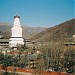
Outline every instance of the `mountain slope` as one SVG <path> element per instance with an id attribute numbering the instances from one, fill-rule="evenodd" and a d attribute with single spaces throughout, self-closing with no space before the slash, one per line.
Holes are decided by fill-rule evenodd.
<path id="1" fill-rule="evenodd" d="M 26 39 L 30 38 L 31 36 L 41 32 L 41 31 L 45 30 L 45 27 L 27 27 L 29 26 L 22 25 L 23 31 L 23 37 Z M 8 23 L 1 23 L 0 21 L 0 35 L 4 36 L 5 38 L 9 38 L 11 35 L 11 30 L 12 24 Z"/>
<path id="2" fill-rule="evenodd" d="M 75 34 L 75 19 L 71 19 L 73 20 L 69 20 L 56 26 L 49 28 L 48 28 L 44 31 L 43 31 L 40 33 L 30 38 L 32 40 L 45 41 L 53 41 L 51 40 L 55 41 L 59 40 L 60 38 L 60 40 L 67 37 L 72 37 L 73 34 Z"/>
<path id="3" fill-rule="evenodd" d="M 6 23 L 0 22 L 0 34 L 2 37 L 9 38 L 11 34 L 11 26 L 13 26 L 9 23 Z"/>

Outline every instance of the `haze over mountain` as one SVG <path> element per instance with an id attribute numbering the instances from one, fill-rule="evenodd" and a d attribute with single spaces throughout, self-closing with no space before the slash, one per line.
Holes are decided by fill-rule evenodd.
<path id="1" fill-rule="evenodd" d="M 41 32 L 42 31 L 46 29 L 46 27 L 30 27 L 23 25 L 22 24 L 23 32 L 23 36 L 26 40 L 27 39 L 36 34 Z M 12 24 L 3 22 L 0 22 L 0 35 L 5 36 L 3 37 L 9 38 L 11 35 L 11 30 Z"/>
<path id="2" fill-rule="evenodd" d="M 41 32 L 30 38 L 32 40 L 45 41 L 55 41 L 60 40 L 64 38 L 68 38 L 73 36 L 75 33 L 75 19 L 71 19 L 73 20 L 69 20 L 65 22 L 60 24 L 53 27 L 48 28 L 45 30 Z"/>
<path id="3" fill-rule="evenodd" d="M 46 28 L 44 27 L 30 27 L 23 25 L 22 24 L 23 32 L 23 37 L 27 39 L 31 38 L 30 39 L 30 40 L 34 40 L 43 41 L 49 41 L 54 40 L 54 41 L 64 38 L 72 37 L 73 34 L 75 34 L 75 19 L 71 19 L 73 20 L 69 20 L 65 22 L 60 24 L 53 27 Z M 11 35 L 11 30 L 12 24 L 8 23 L 1 23 L 0 21 L 0 35 L 4 35 L 2 36 L 7 37 L 9 38 Z"/>

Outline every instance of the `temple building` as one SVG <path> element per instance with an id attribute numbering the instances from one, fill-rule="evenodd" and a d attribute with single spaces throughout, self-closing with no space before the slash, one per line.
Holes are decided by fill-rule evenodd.
<path id="1" fill-rule="evenodd" d="M 73 35 L 72 39 L 73 37 L 73 41 L 72 42 L 68 42 L 64 43 L 64 45 L 69 46 L 73 46 L 75 50 L 75 35 Z"/>
<path id="2" fill-rule="evenodd" d="M 14 23 L 12 28 L 11 29 L 11 34 L 12 34 L 10 39 L 9 40 L 9 47 L 16 47 L 18 45 L 24 45 L 24 40 L 22 36 L 22 30 L 20 22 L 20 16 L 14 16 Z"/>

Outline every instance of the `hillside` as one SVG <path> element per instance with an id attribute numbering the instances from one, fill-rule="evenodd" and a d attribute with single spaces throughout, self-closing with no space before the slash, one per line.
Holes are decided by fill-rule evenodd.
<path id="1" fill-rule="evenodd" d="M 35 35 L 36 36 L 34 36 L 29 39 L 33 40 L 44 41 L 55 41 L 60 40 L 64 38 L 67 38 L 72 37 L 73 34 L 75 34 L 75 19 L 71 19 L 73 20 L 69 20 L 65 22 L 50 28 L 48 28 L 40 33 Z"/>
<path id="2" fill-rule="evenodd" d="M 26 39 L 30 38 L 31 36 L 41 32 L 41 31 L 45 30 L 45 27 L 27 27 L 29 26 L 22 25 L 23 31 L 23 37 Z M 4 23 L 0 22 L 0 35 L 2 35 L 7 38 L 9 38 L 11 35 L 11 30 L 12 24 L 8 23 L 6 23 L 2 22 Z"/>

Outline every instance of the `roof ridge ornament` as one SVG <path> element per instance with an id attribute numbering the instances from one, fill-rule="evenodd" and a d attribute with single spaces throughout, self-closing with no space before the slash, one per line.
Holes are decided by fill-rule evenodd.
<path id="1" fill-rule="evenodd" d="M 19 18 L 21 17 L 17 15 L 15 16 L 13 17 L 15 18 Z"/>

